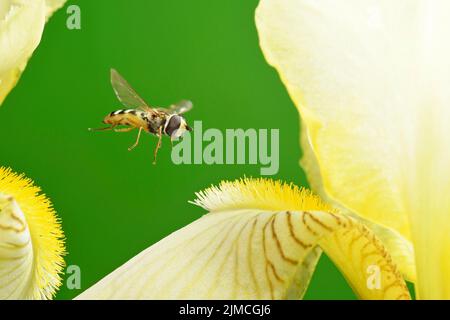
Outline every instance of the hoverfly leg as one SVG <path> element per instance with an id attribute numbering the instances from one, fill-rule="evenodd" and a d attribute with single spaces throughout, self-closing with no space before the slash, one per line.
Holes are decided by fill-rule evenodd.
<path id="1" fill-rule="evenodd" d="M 136 147 L 138 145 L 140 138 L 143 127 L 140 127 L 139 130 L 136 142 L 131 146 L 128 149 L 128 151 L 130 151 Z"/>
<path id="2" fill-rule="evenodd" d="M 98 128 L 88 128 L 89 131 L 101 131 L 112 130 L 117 126 L 115 125 L 111 125 L 110 127 Z"/>
<path id="3" fill-rule="evenodd" d="M 135 127 L 132 127 L 128 128 L 124 128 L 114 129 L 115 132 L 128 132 L 134 129 L 135 129 Z"/>
<path id="4" fill-rule="evenodd" d="M 162 128 L 160 128 L 158 134 L 159 139 L 156 147 L 154 151 L 154 159 L 153 164 L 156 164 L 156 160 L 158 151 L 161 146 L 162 136 Z"/>

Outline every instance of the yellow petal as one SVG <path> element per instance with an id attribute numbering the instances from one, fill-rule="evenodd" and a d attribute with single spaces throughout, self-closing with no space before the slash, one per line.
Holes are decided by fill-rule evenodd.
<path id="1" fill-rule="evenodd" d="M 64 250 L 63 234 L 58 221 L 54 214 L 48 199 L 44 196 L 39 194 L 40 190 L 32 184 L 30 180 L 12 173 L 9 169 L 0 168 L 0 299 L 50 299 L 61 284 L 60 274 L 63 268 L 64 262 L 62 257 Z"/>
<path id="2" fill-rule="evenodd" d="M 64 5 L 67 0 L 46 0 L 46 18 L 49 19 L 54 12 L 59 9 Z"/>
<path id="3" fill-rule="evenodd" d="M 8 94 L 14 87 L 19 79 L 22 72 L 26 65 L 26 62 L 23 66 L 19 66 L 10 70 L 9 71 L 4 73 L 0 78 L 0 105 L 5 98 Z"/>
<path id="4" fill-rule="evenodd" d="M 303 153 L 300 163 L 305 172 L 311 187 L 313 191 L 319 195 L 325 201 L 341 212 L 349 215 L 361 222 L 373 232 L 382 242 L 392 257 L 394 262 L 407 281 L 416 282 L 416 271 L 414 254 L 414 250 L 411 242 L 396 231 L 363 218 L 350 211 L 328 197 L 322 185 L 322 179 L 315 155 L 312 151 L 307 133 L 306 126 L 302 125 L 301 130 L 301 145 Z"/>
<path id="5" fill-rule="evenodd" d="M 0 105 L 17 82 L 26 65 L 28 60 L 40 42 L 46 19 L 58 8 L 63 5 L 64 1 L 60 0 L 35 0 L 31 1 L 27 0 L 6 0 L 1 2 L 0 11 Z"/>
<path id="6" fill-rule="evenodd" d="M 423 298 L 450 298 L 450 197 L 450 125 L 450 93 L 448 89 L 450 82 L 450 45 L 447 40 L 450 34 L 450 3 L 444 0 L 428 1 L 423 0 L 393 1 L 262 0 L 256 12 L 256 20 L 262 49 L 268 62 L 276 68 L 298 108 L 307 127 L 311 149 L 317 159 L 324 189 L 331 199 L 366 218 L 395 230 L 413 242 L 416 259 L 418 295 Z"/>
<path id="7" fill-rule="evenodd" d="M 366 299 L 409 299 L 409 293 L 400 275 L 381 244 L 370 231 L 353 219 L 336 213 L 315 210 L 328 208 L 320 200 L 305 190 L 266 180 L 245 180 L 222 183 L 219 188 L 213 187 L 199 194 L 195 203 L 211 212 L 147 249 L 79 296 L 78 299 L 284 299 L 297 299 L 303 296 L 315 267 L 319 250 L 316 246 L 322 246 L 327 254 L 335 261 L 359 296 Z M 368 270 L 371 265 L 379 270 L 380 288 L 368 287 Z"/>

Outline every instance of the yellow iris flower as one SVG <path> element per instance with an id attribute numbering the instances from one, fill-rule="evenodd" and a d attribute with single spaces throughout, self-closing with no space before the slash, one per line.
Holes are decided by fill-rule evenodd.
<path id="1" fill-rule="evenodd" d="M 62 229 L 49 201 L 31 181 L 23 176 L 15 174 L 8 169 L 0 167 L 0 300 L 7 299 L 48 299 L 53 297 L 61 282 L 61 275 L 64 265 L 63 256 L 65 252 Z M 0 5 L 0 105 L 18 81 L 30 57 L 40 42 L 45 23 L 52 13 L 64 4 L 65 0 L 1 0 Z"/>
<path id="2" fill-rule="evenodd" d="M 193 203 L 209 211 L 204 216 L 145 250 L 80 295 L 77 299 L 298 299 L 303 297 L 322 251 L 326 253 L 340 270 L 356 293 L 361 299 L 411 299 L 404 278 L 415 282 L 417 297 L 424 299 L 450 299 L 450 165 L 450 90 L 450 46 L 448 40 L 450 5 L 446 0 L 426 1 L 354 0 L 340 1 L 318 0 L 262 0 L 255 14 L 262 50 L 269 63 L 275 67 L 299 110 L 303 122 L 301 140 L 304 153 L 302 164 L 313 188 L 326 202 L 303 188 L 265 179 L 245 179 L 221 184 L 199 193 Z M 0 276 L 7 273 L 8 281 L 1 280 L 0 297 L 50 297 L 59 282 L 58 277 L 62 264 L 62 234 L 46 199 L 35 195 L 37 190 L 22 178 L 0 169 Z M 0 66 L 0 78 L 15 82 Z M 36 234 L 52 234 L 51 238 L 32 237 Z M 16 257 L 29 261 L 17 266 Z M 43 218 L 54 223 L 41 224 Z"/>
<path id="3" fill-rule="evenodd" d="M 63 5 L 66 0 L 1 0 L 0 5 L 0 106 L 8 94 L 16 84 L 25 68 L 29 59 L 39 43 L 41 38 L 46 20 L 50 17 L 52 13 Z"/>
<path id="4" fill-rule="evenodd" d="M 217 187 L 212 187 L 198 194 L 194 203 L 207 210 L 208 214 L 157 243 L 135 257 L 80 295 L 77 299 L 299 299 L 304 295 L 322 250 L 336 263 L 358 296 L 364 299 L 411 299 L 403 279 L 382 243 L 369 229 L 352 217 L 342 214 L 325 204 L 308 190 L 270 180 L 260 179 L 245 179 L 233 182 L 223 182 Z"/>
<path id="5" fill-rule="evenodd" d="M 388 237 L 402 269 L 415 280 L 417 296 L 422 299 L 450 299 L 450 90 L 450 45 L 447 40 L 450 33 L 450 3 L 444 0 L 378 1 L 352 1 L 262 0 L 255 15 L 262 49 L 268 62 L 276 68 L 300 112 L 304 126 L 303 146 L 308 155 L 306 168 L 313 182 L 329 199 L 366 219 L 388 228 L 395 237 Z M 411 258 L 413 250 L 416 258 Z"/>
<path id="6" fill-rule="evenodd" d="M 48 299 L 53 297 L 61 282 L 61 275 L 64 265 L 63 256 L 65 252 L 63 232 L 50 202 L 31 181 L 22 175 L 18 175 L 5 168 L 0 167 L 0 300 L 9 299 Z"/>

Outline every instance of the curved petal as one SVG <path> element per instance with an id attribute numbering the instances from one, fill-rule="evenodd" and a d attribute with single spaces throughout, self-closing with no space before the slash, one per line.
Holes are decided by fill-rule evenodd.
<path id="1" fill-rule="evenodd" d="M 321 198 L 341 212 L 349 215 L 361 222 L 373 232 L 382 242 L 392 257 L 394 262 L 407 281 L 416 282 L 416 272 L 414 250 L 411 242 L 396 231 L 363 218 L 351 212 L 338 203 L 330 199 L 324 191 L 322 183 L 322 179 L 315 155 L 312 151 L 307 133 L 306 126 L 302 124 L 300 137 L 303 154 L 300 163 L 305 172 L 311 187 L 314 192 L 318 194 Z"/>
<path id="2" fill-rule="evenodd" d="M 366 218 L 395 230 L 414 243 L 418 279 L 416 285 L 421 298 L 450 298 L 450 259 L 448 253 L 450 246 L 450 165 L 450 107 L 450 59 L 450 45 L 447 40 L 450 32 L 450 2 L 443 0 L 430 1 L 422 0 L 335 1 L 323 0 L 262 0 L 256 12 L 256 19 L 262 49 L 268 62 L 276 68 L 306 123 L 311 147 L 318 161 L 324 188 L 329 197 Z"/>
<path id="3" fill-rule="evenodd" d="M 25 0 L 8 0 L 1 2 L 0 10 L 0 105 L 17 82 L 26 65 L 28 60 L 40 42 L 46 19 L 57 9 L 62 6 L 65 1 L 61 0 L 35 0 L 31 1 Z"/>
<path id="4" fill-rule="evenodd" d="M 404 123 L 404 117 L 408 117 L 415 105 L 410 103 L 412 96 L 397 96 L 411 81 L 402 82 L 396 77 L 397 71 L 411 63 L 411 54 L 404 57 L 405 51 L 398 52 L 387 45 L 401 36 L 409 39 L 403 32 L 413 29 L 412 21 L 393 34 L 383 23 L 378 27 L 369 27 L 371 14 L 377 19 L 389 19 L 385 15 L 387 8 L 394 13 L 402 9 L 407 13 L 405 1 L 359 1 L 355 0 L 342 2 L 331 1 L 285 0 L 278 1 L 262 0 L 257 10 L 256 17 L 262 49 L 269 63 L 276 67 L 300 111 L 307 128 L 311 147 L 318 160 L 324 187 L 328 194 L 351 210 L 394 228 L 409 237 L 408 218 L 404 209 L 399 188 L 399 160 L 404 162 L 403 145 L 398 145 L 395 140 L 404 136 L 393 136 Z M 395 23 L 389 20 L 384 23 Z"/>
<path id="5" fill-rule="evenodd" d="M 31 181 L 8 170 L 0 167 L 0 300 L 9 299 L 48 299 L 52 297 L 61 283 L 61 274 L 64 264 L 63 255 L 65 250 L 62 230 L 47 198 L 39 193 L 40 189 L 33 185 Z"/>
<path id="6" fill-rule="evenodd" d="M 18 205 L 12 197 L 6 196 L 0 193 L 0 289 L 0 299 L 19 299 L 30 295 L 29 288 L 29 283 L 32 276 L 33 264 L 33 251 L 29 229 L 24 216 Z"/>
<path id="7" fill-rule="evenodd" d="M 222 184 L 220 188 L 211 188 L 200 194 L 196 204 L 209 209 L 210 213 L 164 239 L 141 253 L 80 295 L 79 299 L 297 299 L 303 296 L 317 260 L 318 246 L 322 246 L 327 254 L 335 261 L 359 296 L 366 299 L 409 299 L 409 294 L 404 282 L 381 244 L 369 230 L 351 218 L 330 212 L 316 211 L 269 211 L 268 207 L 276 207 L 283 199 L 288 207 L 294 203 L 313 210 L 321 206 L 319 200 L 308 193 L 292 187 L 261 180 L 246 180 L 241 182 Z M 376 288 L 369 286 L 367 269 L 371 265 L 379 269 L 380 286 Z M 271 204 L 267 194 L 273 195 Z M 262 203 L 260 208 L 254 203 Z"/>
<path id="8" fill-rule="evenodd" d="M 3 101 L 11 90 L 14 88 L 17 83 L 19 79 L 21 74 L 26 66 L 26 62 L 24 64 L 10 70 L 0 75 L 0 105 L 1 105 Z"/>
<path id="9" fill-rule="evenodd" d="M 64 5 L 67 0 L 45 0 L 46 4 L 46 18 L 47 20 L 52 16 L 55 11 L 59 9 Z"/>

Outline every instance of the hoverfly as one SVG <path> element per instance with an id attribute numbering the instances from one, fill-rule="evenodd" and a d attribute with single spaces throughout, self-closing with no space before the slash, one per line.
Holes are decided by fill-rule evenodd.
<path id="1" fill-rule="evenodd" d="M 182 114 L 192 109 L 193 105 L 191 101 L 183 100 L 166 108 L 154 108 L 149 106 L 136 92 L 129 84 L 115 69 L 111 69 L 111 83 L 118 100 L 128 109 L 122 109 L 114 111 L 109 114 L 104 118 L 103 123 L 110 125 L 109 127 L 90 129 L 88 130 L 97 131 L 112 130 L 116 132 L 127 132 L 138 128 L 138 133 L 137 138 L 134 144 L 127 149 L 130 151 L 135 148 L 138 144 L 143 130 L 157 136 L 159 140 L 154 151 L 154 165 L 156 162 L 157 153 L 161 145 L 161 141 L 164 134 L 170 136 L 172 142 L 183 135 L 185 131 L 190 131 L 192 130 L 188 125 Z M 126 126 L 122 127 L 116 128 L 119 126 Z"/>

